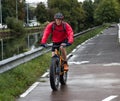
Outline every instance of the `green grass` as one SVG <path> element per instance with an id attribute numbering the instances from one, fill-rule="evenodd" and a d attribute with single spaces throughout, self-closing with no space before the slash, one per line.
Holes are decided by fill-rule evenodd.
<path id="1" fill-rule="evenodd" d="M 0 74 L 0 101 L 15 101 L 16 98 L 22 93 L 32 84 L 37 80 L 38 80 L 39 77 L 49 68 L 51 56 L 51 52 L 50 52 L 48 53 L 47 53 L 41 56 L 30 61 L 20 65 L 13 69 L 7 72 Z M 94 36 L 102 31 L 105 27 L 104 25 L 104 27 L 100 27 L 83 35 L 79 37 L 74 40 L 74 44 L 67 48 L 67 51 L 68 53 L 72 51 L 77 45 Z"/>
<path id="2" fill-rule="evenodd" d="M 19 96 L 21 93 L 25 91 L 25 89 L 27 89 L 30 85 L 36 81 L 38 77 L 39 77 L 46 71 L 49 66 L 51 54 L 49 53 L 46 54 L 41 56 L 37 58 L 25 63 L 21 65 L 20 65 L 12 70 L 9 71 L 2 74 L 0 74 L 0 101 L 14 101 L 15 99 L 15 97 Z"/>

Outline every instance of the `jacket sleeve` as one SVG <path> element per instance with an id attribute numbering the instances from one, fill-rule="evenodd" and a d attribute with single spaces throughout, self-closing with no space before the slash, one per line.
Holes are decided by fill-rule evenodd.
<path id="1" fill-rule="evenodd" d="M 68 43 L 71 43 L 72 44 L 74 40 L 73 37 L 74 32 L 73 31 L 72 27 L 67 23 L 66 24 L 66 30 L 68 38 Z"/>
<path id="2" fill-rule="evenodd" d="M 40 43 L 43 44 L 45 44 L 46 43 L 48 38 L 52 31 L 52 22 L 48 24 L 44 30 L 42 38 Z"/>

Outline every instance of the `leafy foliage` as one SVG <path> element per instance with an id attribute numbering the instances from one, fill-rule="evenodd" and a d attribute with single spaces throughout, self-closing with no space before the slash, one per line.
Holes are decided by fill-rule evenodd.
<path id="1" fill-rule="evenodd" d="M 100 3 L 96 10 L 95 9 L 94 17 L 96 21 L 96 22 L 102 24 L 100 23 L 113 22 L 118 22 L 119 21 L 120 13 L 120 7 L 118 3 L 119 2 L 117 2 L 114 0 L 102 0 L 102 2 L 100 2 Z"/>
<path id="2" fill-rule="evenodd" d="M 85 19 L 85 24 L 86 28 L 93 26 L 91 25 L 94 24 L 94 17 L 93 19 L 94 11 L 93 2 L 90 0 L 86 0 L 84 1 L 82 6 L 85 12 L 85 16 L 86 14 Z"/>
<path id="3" fill-rule="evenodd" d="M 23 22 L 19 20 L 17 20 L 17 19 L 12 17 L 8 17 L 6 20 L 9 30 L 10 28 L 12 32 L 14 35 L 20 35 L 25 33 L 25 30 L 23 26 Z"/>
<path id="4" fill-rule="evenodd" d="M 94 0 L 94 2 L 91 0 L 84 0 L 84 2 L 78 2 L 78 0 L 48 0 L 48 6 L 47 6 L 42 2 L 39 3 L 35 9 L 35 7 L 31 7 L 31 4 L 30 4 L 26 4 L 25 0 L 15 0 L 12 3 L 11 0 L 2 0 L 2 13 L 3 23 L 6 23 L 6 19 L 8 16 L 11 17 L 16 17 L 16 1 L 17 1 L 18 11 L 18 19 L 27 22 L 27 5 L 28 5 L 28 10 L 29 20 L 32 20 L 36 15 L 37 20 L 42 23 L 45 23 L 46 21 L 50 21 L 54 20 L 53 17 L 56 12 L 60 12 L 64 14 L 65 18 L 64 20 L 68 22 L 71 25 L 75 32 L 78 32 L 84 29 L 95 26 L 96 25 L 101 24 L 105 22 L 118 22 L 118 18 L 120 18 L 120 0 Z"/>
<path id="5" fill-rule="evenodd" d="M 47 17 L 48 15 L 47 10 L 44 4 L 42 2 L 38 4 L 35 12 L 36 12 L 36 16 L 39 22 L 43 23 L 43 22 L 47 21 Z"/>
<path id="6" fill-rule="evenodd" d="M 17 54 L 19 54 L 21 50 L 21 52 L 23 52 L 23 48 L 26 44 L 25 43 L 25 38 L 26 34 L 25 30 L 23 26 L 23 22 L 19 20 L 17 20 L 17 19 L 12 17 L 8 17 L 6 22 L 7 22 L 8 27 L 11 31 L 11 34 L 12 38 L 6 40 L 8 41 L 6 44 L 6 45 L 5 49 L 6 47 L 5 52 L 7 50 L 7 52 L 6 52 L 8 55 L 8 56 L 12 54 L 12 53 Z M 11 47 L 12 45 L 12 49 Z"/>
<path id="7" fill-rule="evenodd" d="M 70 23 L 73 28 L 75 32 L 80 31 L 80 27 L 79 23 L 80 25 L 79 21 L 81 20 L 85 20 L 84 19 L 85 14 L 83 9 L 82 8 L 81 4 L 76 0 L 72 1 L 74 0 L 48 0 L 48 9 L 43 8 L 38 5 L 39 7 L 39 9 L 38 7 L 36 11 L 38 12 L 35 14 L 39 14 L 37 17 L 38 18 L 40 18 L 40 16 L 46 20 L 46 21 L 49 20 L 49 21 L 54 20 L 53 17 L 56 12 L 62 12 L 65 17 L 64 17 L 66 22 Z M 43 15 L 40 15 L 40 11 L 43 12 L 42 9 L 43 11 L 44 9 L 44 13 L 41 14 Z M 43 19 L 39 19 L 40 22 L 43 22 Z M 47 9 L 47 13 L 46 15 L 46 11 Z"/>
<path id="8" fill-rule="evenodd" d="M 24 17 L 25 17 L 25 13 L 24 13 L 24 3 L 25 3 L 25 0 L 22 0 L 22 3 L 21 0 L 17 0 L 17 3 L 16 0 L 12 0 L 12 3 L 11 0 L 1 0 L 1 5 L 2 5 L 2 20 L 3 20 L 3 23 L 6 23 L 6 19 L 7 17 L 17 17 L 18 16 L 18 17 L 20 20 L 24 20 Z M 17 7 L 18 15 L 16 15 L 16 7 Z M 17 6 L 16 5 L 17 5 Z"/>

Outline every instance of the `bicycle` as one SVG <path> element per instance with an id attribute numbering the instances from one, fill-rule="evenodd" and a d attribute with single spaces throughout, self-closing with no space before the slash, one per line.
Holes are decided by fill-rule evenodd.
<path id="1" fill-rule="evenodd" d="M 61 85 L 66 85 L 67 79 L 67 75 L 68 71 L 65 71 L 64 68 L 64 60 L 61 54 L 61 50 L 56 47 L 60 47 L 60 45 L 55 45 L 53 46 L 55 49 L 55 53 L 53 57 L 52 55 L 50 68 L 49 75 L 50 85 L 53 91 L 54 91 L 58 90 L 59 86 L 59 83 L 61 83 Z M 42 46 L 44 47 L 48 48 L 46 47 L 50 47 L 53 45 L 49 44 L 44 45 L 46 46 Z"/>
<path id="2" fill-rule="evenodd" d="M 49 76 L 50 74 L 50 82 L 51 88 L 55 91 L 56 89 L 57 91 L 59 87 L 59 83 L 61 83 L 61 85 L 65 85 L 67 81 L 67 75 L 68 71 L 65 71 L 64 68 L 64 59 L 62 58 L 60 49 L 58 50 L 59 49 L 55 49 L 55 54 L 51 59 L 50 72 Z M 55 46 L 53 47 L 60 47 L 57 45 Z"/>

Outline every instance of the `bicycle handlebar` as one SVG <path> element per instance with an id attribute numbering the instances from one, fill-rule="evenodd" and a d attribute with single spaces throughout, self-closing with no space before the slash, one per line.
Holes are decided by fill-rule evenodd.
<path id="1" fill-rule="evenodd" d="M 68 43 L 62 43 L 59 45 L 53 45 L 52 43 L 50 44 L 46 44 L 43 46 L 44 45 L 40 45 L 47 48 L 50 47 L 60 47 L 61 46 L 66 47 L 72 45 L 70 43 L 66 44 Z"/>

